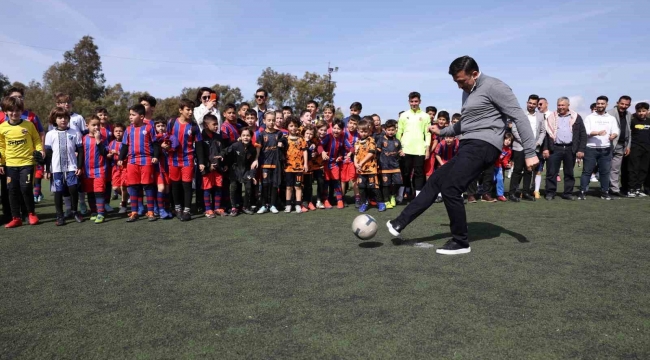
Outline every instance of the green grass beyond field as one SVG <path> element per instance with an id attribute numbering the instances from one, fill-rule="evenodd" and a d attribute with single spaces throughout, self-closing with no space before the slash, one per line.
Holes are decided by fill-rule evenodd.
<path id="1" fill-rule="evenodd" d="M 369 211 L 381 226 L 373 242 L 361 243 L 351 234 L 351 220 L 359 214 L 353 208 L 296 214 L 272 214 L 213 219 L 197 218 L 187 224 L 175 220 L 127 224 L 115 214 L 103 225 L 69 223 L 66 227 L 54 227 L 52 195 L 46 190 L 46 200 L 37 208 L 44 221 L 39 226 L 0 231 L 0 359 L 99 358 L 155 359 L 166 358 L 336 359 L 421 358 L 484 359 L 650 358 L 650 221 L 650 199 L 618 199 L 608 202 L 590 196 L 585 202 L 547 201 L 467 205 L 472 252 L 464 256 L 440 256 L 431 248 L 394 244 L 383 223 L 397 215 L 402 207 L 379 214 L 375 208 Z M 404 232 L 404 236 L 439 247 L 449 238 L 448 220 L 443 204 L 436 204 Z"/>

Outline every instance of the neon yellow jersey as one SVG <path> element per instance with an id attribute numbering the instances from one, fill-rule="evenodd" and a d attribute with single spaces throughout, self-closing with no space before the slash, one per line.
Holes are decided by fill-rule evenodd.
<path id="1" fill-rule="evenodd" d="M 402 145 L 402 148 L 405 154 L 414 155 L 425 155 L 428 147 L 430 143 L 431 135 L 428 129 L 430 122 L 430 118 L 428 114 L 420 109 L 415 113 L 411 108 L 400 115 L 398 122 L 398 128 L 396 136 Z"/>
<path id="2" fill-rule="evenodd" d="M 0 125 L 0 165 L 12 166 L 13 167 L 34 165 L 34 157 L 33 153 L 35 150 L 42 151 L 43 147 L 39 134 L 33 124 L 28 121 L 22 120 L 17 124 L 11 124 L 10 121 L 6 121 Z"/>

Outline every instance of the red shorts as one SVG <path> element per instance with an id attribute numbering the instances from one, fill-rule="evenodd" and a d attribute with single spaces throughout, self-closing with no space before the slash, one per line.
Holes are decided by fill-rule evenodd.
<path id="1" fill-rule="evenodd" d="M 352 163 L 345 163 L 342 165 L 341 172 L 341 180 L 342 182 L 355 181 L 357 178 L 356 169 L 354 163 L 350 162 Z"/>
<path id="2" fill-rule="evenodd" d="M 426 177 L 431 176 L 434 172 L 435 157 L 433 154 L 428 158 L 430 159 L 425 159 L 424 164 L 424 173 Z"/>
<path id="3" fill-rule="evenodd" d="M 325 180 L 329 181 L 332 180 L 340 180 L 341 176 L 341 172 L 339 167 L 337 166 L 332 167 L 330 170 L 328 166 L 327 165 L 324 169 Z"/>
<path id="4" fill-rule="evenodd" d="M 167 173 L 156 171 L 155 176 L 156 181 L 157 185 L 165 185 L 167 186 L 171 184 L 171 181 L 168 173 Z"/>
<path id="5" fill-rule="evenodd" d="M 82 187 L 84 192 L 89 193 L 93 192 L 96 193 L 104 193 L 106 188 L 106 180 L 103 178 L 85 178 L 82 183 Z"/>
<path id="6" fill-rule="evenodd" d="M 34 178 L 39 179 L 43 179 L 44 177 L 44 167 L 41 165 L 36 165 L 35 167 L 35 171 Z"/>
<path id="7" fill-rule="evenodd" d="M 147 185 L 154 184 L 154 165 L 138 165 L 128 163 L 126 170 L 127 185 L 131 186 L 134 185 Z"/>
<path id="8" fill-rule="evenodd" d="M 186 182 L 192 182 L 194 178 L 194 166 L 189 166 L 179 167 L 169 165 L 169 176 L 170 180 L 175 182 L 179 181 Z"/>
<path id="9" fill-rule="evenodd" d="M 202 175 L 202 179 L 203 189 L 206 190 L 210 189 L 214 187 L 222 187 L 223 185 L 223 175 L 220 173 L 216 171 L 210 171 L 210 172 L 204 175 Z"/>
<path id="10" fill-rule="evenodd" d="M 112 176 L 111 178 L 113 187 L 118 187 L 127 186 L 126 171 L 123 167 L 114 166 L 112 170 Z"/>

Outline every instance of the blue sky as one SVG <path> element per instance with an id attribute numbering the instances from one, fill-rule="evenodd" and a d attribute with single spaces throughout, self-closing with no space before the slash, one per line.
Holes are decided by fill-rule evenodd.
<path id="1" fill-rule="evenodd" d="M 620 95 L 629 94 L 634 102 L 650 99 L 650 89 L 645 78 L 650 66 L 646 1 L 487 1 L 467 0 L 463 2 L 413 1 L 251 1 L 159 1 L 3 0 L 3 8 L 15 10 L 11 17 L 4 13 L 0 45 L 4 48 L 0 57 L 0 71 L 14 81 L 41 80 L 43 72 L 53 63 L 62 59 L 62 52 L 13 45 L 8 42 L 58 49 L 71 49 L 84 34 L 93 36 L 103 57 L 103 68 L 108 84 L 121 83 L 127 91 L 148 91 L 158 98 L 177 95 L 183 87 L 211 85 L 217 83 L 241 87 L 246 99 L 252 98 L 259 74 L 267 67 L 301 76 L 306 71 L 326 73 L 328 60 L 341 69 L 333 76 L 338 85 L 335 101 L 345 111 L 353 101 L 363 102 L 364 114 L 377 113 L 384 119 L 396 117 L 398 112 L 408 108 L 407 96 L 410 91 L 420 91 L 424 106 L 431 105 L 452 111 L 460 110 L 461 93 L 447 73 L 449 63 L 456 57 L 467 54 L 476 58 L 482 71 L 503 80 L 512 87 L 522 106 L 531 92 L 547 97 L 553 110 L 556 98 L 570 96 L 573 109 L 584 113 L 597 96 L 603 94 L 610 97 L 610 106 Z M 126 60 L 118 57 L 146 59 L 155 61 Z"/>

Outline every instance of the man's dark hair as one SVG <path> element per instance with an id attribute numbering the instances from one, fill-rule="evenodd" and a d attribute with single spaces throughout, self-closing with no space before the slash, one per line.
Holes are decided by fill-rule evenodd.
<path id="1" fill-rule="evenodd" d="M 421 96 L 419 92 L 414 92 L 416 91 L 409 93 L 408 97 L 409 99 L 410 100 L 414 98 L 422 99 L 421 98 Z"/>
<path id="2" fill-rule="evenodd" d="M 362 104 L 359 102 L 353 102 L 350 106 L 350 110 L 361 111 L 362 109 Z"/>
<path id="3" fill-rule="evenodd" d="M 129 110 L 134 112 L 141 116 L 145 116 L 146 110 L 145 112 L 145 108 L 142 104 L 138 103 L 130 107 Z"/>
<path id="4" fill-rule="evenodd" d="M 438 112 L 437 108 L 434 106 L 427 106 L 425 110 L 426 113 L 427 111 L 427 113 L 431 111 L 437 114 Z"/>
<path id="5" fill-rule="evenodd" d="M 268 99 L 268 93 L 265 89 L 261 88 L 258 88 L 255 93 L 256 95 L 259 92 L 263 92 L 266 99 L 267 97 Z"/>
<path id="6" fill-rule="evenodd" d="M 649 104 L 646 102 L 640 102 L 635 105 L 635 109 L 637 112 L 641 110 L 642 109 L 649 110 L 650 108 L 650 104 Z"/>
<path id="7" fill-rule="evenodd" d="M 317 109 L 318 109 L 319 105 L 316 101 L 312 100 L 310 100 L 307 104 L 307 105 L 312 104 L 314 104 Z"/>
<path id="8" fill-rule="evenodd" d="M 157 101 L 154 96 L 148 95 L 143 95 L 139 97 L 138 102 L 139 103 L 143 102 L 141 101 L 145 101 L 152 107 L 156 107 Z"/>
<path id="9" fill-rule="evenodd" d="M 466 55 L 456 59 L 450 64 L 449 69 L 449 75 L 455 76 L 458 72 L 463 71 L 467 74 L 470 74 L 475 71 L 479 72 L 479 67 L 476 61 L 471 57 Z"/>
<path id="10" fill-rule="evenodd" d="M 608 97 L 604 95 L 599 96 L 597 97 L 597 101 L 599 100 L 603 100 L 607 102 L 609 101 Z"/>
<path id="11" fill-rule="evenodd" d="M 528 100 L 535 100 L 539 102 L 540 98 L 539 96 L 535 94 L 531 94 L 531 96 L 530 94 Z"/>
<path id="12" fill-rule="evenodd" d="M 627 95 L 624 95 L 620 97 L 618 101 L 620 102 L 622 100 L 626 100 L 631 102 L 632 101 L 631 97 Z"/>
<path id="13" fill-rule="evenodd" d="M 590 106 L 590 110 L 593 112 L 596 106 L 596 103 L 592 103 Z"/>

